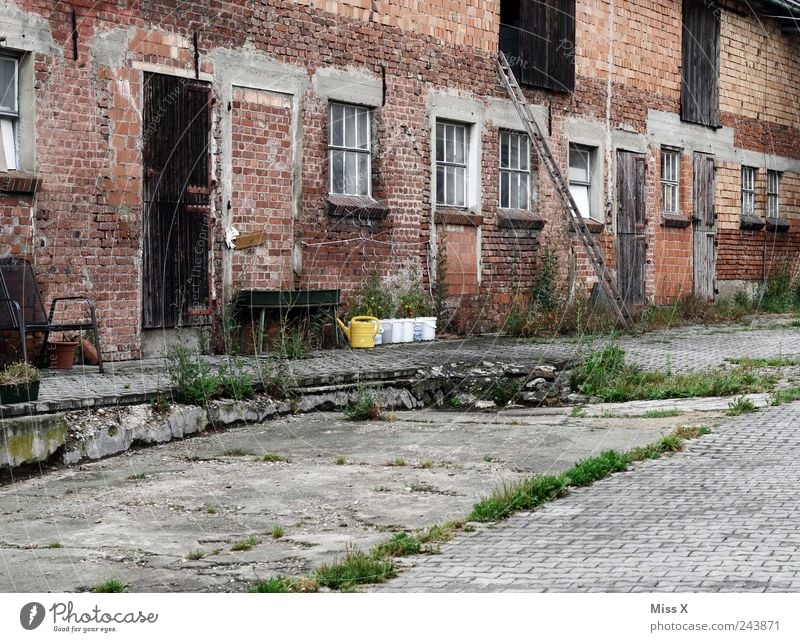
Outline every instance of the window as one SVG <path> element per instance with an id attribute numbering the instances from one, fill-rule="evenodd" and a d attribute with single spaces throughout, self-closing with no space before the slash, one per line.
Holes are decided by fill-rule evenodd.
<path id="1" fill-rule="evenodd" d="M 667 213 L 679 213 L 680 209 L 679 204 L 679 192 L 680 154 L 678 151 L 664 149 L 661 152 L 661 204 L 662 212 Z"/>
<path id="2" fill-rule="evenodd" d="M 756 169 L 752 167 L 742 166 L 742 216 L 755 216 L 755 183 Z"/>
<path id="3" fill-rule="evenodd" d="M 530 177 L 530 151 L 529 140 L 526 134 L 509 131 L 500 131 L 500 208 L 525 210 L 529 209 Z"/>
<path id="4" fill-rule="evenodd" d="M 515 0 L 500 0 L 500 48 L 510 63 L 519 82 L 528 85 L 560 92 L 570 92 L 574 90 L 575 72 L 575 0 L 542 0 L 522 2 Z"/>
<path id="5" fill-rule="evenodd" d="M 371 196 L 371 157 L 370 112 L 368 108 L 332 102 L 329 109 L 329 149 L 330 193 L 337 194 Z"/>
<path id="6" fill-rule="evenodd" d="M 773 170 L 768 170 L 767 202 L 767 216 L 771 218 L 779 218 L 780 214 L 780 173 Z"/>
<path id="7" fill-rule="evenodd" d="M 720 124 L 719 93 L 720 73 L 720 19 L 721 9 L 715 0 L 683 0 L 682 58 L 681 118 L 685 121 L 718 128 Z"/>
<path id="8" fill-rule="evenodd" d="M 18 59 L 0 55 L 0 171 L 13 170 L 18 169 L 18 151 L 17 147 L 19 123 L 18 98 Z"/>
<path id="9" fill-rule="evenodd" d="M 582 217 L 587 218 L 591 217 L 593 213 L 591 205 L 592 199 L 592 186 L 591 179 L 594 157 L 596 152 L 595 148 L 580 146 L 571 144 L 569 148 L 569 189 Z"/>
<path id="10" fill-rule="evenodd" d="M 460 207 L 467 207 L 467 181 L 468 133 L 466 125 L 447 122 L 437 122 L 436 127 L 436 201 L 437 205 Z"/>

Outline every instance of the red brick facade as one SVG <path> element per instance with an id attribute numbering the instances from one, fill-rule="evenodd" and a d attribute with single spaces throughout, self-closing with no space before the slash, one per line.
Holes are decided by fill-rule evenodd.
<path id="1" fill-rule="evenodd" d="M 0 192 L 0 255 L 31 255 L 46 298 L 88 291 L 97 301 L 103 341 L 111 359 L 134 358 L 142 353 L 143 73 L 172 74 L 209 83 L 212 89 L 210 259 L 212 310 L 241 288 L 340 288 L 344 299 L 373 271 L 387 277 L 400 268 L 415 269 L 427 289 L 436 278 L 437 248 L 447 258 L 446 278 L 454 307 L 461 302 L 484 327 L 501 325 L 512 300 L 528 292 L 535 278 L 539 248 L 546 244 L 557 252 L 562 275 L 590 285 L 595 278 L 577 241 L 564 230 L 562 214 L 547 176 L 532 176 L 534 212 L 544 219 L 544 228 L 511 224 L 498 211 L 499 129 L 513 127 L 516 118 L 498 81 L 495 66 L 500 19 L 497 2 L 484 0 L 421 3 L 414 0 L 328 0 L 181 3 L 176 0 L 136 0 L 127 3 L 6 0 L 0 18 L 3 53 L 20 58 L 20 171 L 41 181 L 36 194 Z M 600 171 L 594 176 L 603 228 L 596 236 L 611 267 L 615 267 L 615 158 L 618 148 L 643 153 L 647 162 L 645 296 L 649 302 L 665 303 L 692 292 L 692 227 L 665 227 L 660 214 L 660 146 L 681 147 L 680 214 L 690 220 L 692 213 L 692 143 L 717 153 L 718 281 L 759 281 L 784 258 L 795 259 L 800 242 L 800 49 L 796 35 L 781 34 L 778 23 L 741 9 L 721 11 L 721 131 L 686 125 L 672 137 L 667 120 L 680 124 L 681 60 L 681 1 L 577 0 L 574 92 L 565 95 L 526 89 L 531 102 L 542 107 L 553 151 L 566 171 L 569 142 L 596 145 Z M 372 196 L 388 209 L 384 215 L 331 213 L 328 144 L 330 101 L 371 106 Z M 437 118 L 466 122 L 479 155 L 470 161 L 470 225 L 436 222 L 433 129 Z M 781 216 L 791 224 L 788 232 L 741 231 L 740 163 L 759 167 L 756 214 L 764 218 L 766 169 L 782 171 Z M 243 239 L 238 250 L 227 246 L 234 227 Z M 78 31 L 71 31 L 73 6 Z"/>

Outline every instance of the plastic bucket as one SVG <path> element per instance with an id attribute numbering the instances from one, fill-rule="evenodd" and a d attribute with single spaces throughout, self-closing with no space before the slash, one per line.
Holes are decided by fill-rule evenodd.
<path id="1" fill-rule="evenodd" d="M 421 318 L 413 318 L 414 324 L 413 341 L 422 341 L 422 327 Z"/>
<path id="2" fill-rule="evenodd" d="M 424 317 L 416 319 L 416 325 L 419 330 L 420 338 L 419 340 L 426 341 L 431 341 L 435 339 L 437 323 L 437 317 Z"/>
<path id="3" fill-rule="evenodd" d="M 403 343 L 412 342 L 414 338 L 414 325 L 415 327 L 414 319 L 403 319 L 398 321 L 398 325 L 402 325 L 402 338 L 401 340 Z"/>
<path id="4" fill-rule="evenodd" d="M 380 333 L 382 337 L 382 344 L 390 344 L 394 342 L 393 335 L 393 321 L 388 319 L 384 319 L 380 320 Z"/>

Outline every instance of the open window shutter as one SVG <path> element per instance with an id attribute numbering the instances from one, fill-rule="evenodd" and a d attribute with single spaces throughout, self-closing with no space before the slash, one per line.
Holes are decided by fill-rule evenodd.
<path id="1" fill-rule="evenodd" d="M 720 45 L 720 8 L 714 0 L 684 0 L 683 7 L 681 118 L 685 121 L 715 127 L 720 126 L 719 93 Z"/>

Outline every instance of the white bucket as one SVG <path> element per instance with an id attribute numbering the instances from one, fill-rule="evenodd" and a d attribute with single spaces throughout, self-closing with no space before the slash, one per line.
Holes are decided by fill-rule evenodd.
<path id="1" fill-rule="evenodd" d="M 382 344 L 390 344 L 395 342 L 393 329 L 394 331 L 395 321 L 390 319 L 380 319 L 380 325 L 382 336 Z"/>
<path id="2" fill-rule="evenodd" d="M 421 318 L 414 318 L 414 327 L 413 338 L 414 342 L 422 340 L 422 329 Z"/>
<path id="3" fill-rule="evenodd" d="M 425 341 L 431 341 L 435 339 L 437 323 L 437 317 L 421 317 L 416 319 L 416 325 L 419 330 L 420 340 Z"/>
<path id="4" fill-rule="evenodd" d="M 397 324 L 402 326 L 402 337 L 401 341 L 404 343 L 408 342 L 412 342 L 414 338 L 414 319 L 403 319 L 397 321 Z"/>

